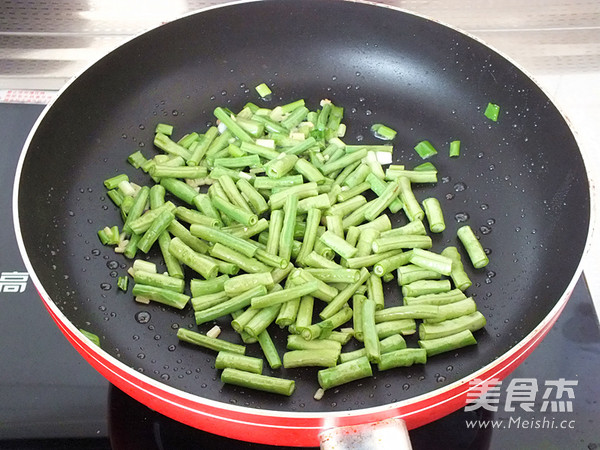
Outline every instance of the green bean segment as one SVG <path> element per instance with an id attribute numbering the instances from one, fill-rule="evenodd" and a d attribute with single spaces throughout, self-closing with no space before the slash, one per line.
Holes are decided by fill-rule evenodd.
<path id="1" fill-rule="evenodd" d="M 253 373 L 232 368 L 225 368 L 221 374 L 221 381 L 226 384 L 236 385 L 241 387 L 254 389 L 258 390 L 287 396 L 291 396 L 295 389 L 295 381 L 293 380 L 274 377 Z"/>
<path id="2" fill-rule="evenodd" d="M 361 357 L 330 368 L 320 370 L 318 373 L 318 381 L 320 386 L 325 390 L 366 377 L 372 376 L 371 364 L 366 356 Z"/>
<path id="3" fill-rule="evenodd" d="M 295 350 L 284 353 L 283 358 L 283 367 L 287 368 L 304 367 L 312 366 L 327 367 L 332 367 L 336 365 L 340 352 L 332 349 L 324 349 L 322 350 Z"/>
<path id="4" fill-rule="evenodd" d="M 467 252 L 474 268 L 479 269 L 484 267 L 489 263 L 489 259 L 484 250 L 481 244 L 475 235 L 472 229 L 468 224 L 458 229 L 457 235 Z"/>
<path id="5" fill-rule="evenodd" d="M 214 338 L 183 328 L 179 328 L 177 332 L 177 337 L 182 341 L 197 345 L 206 348 L 217 351 L 225 351 L 243 355 L 247 347 L 233 343 L 232 343 L 222 339 Z"/>
<path id="6" fill-rule="evenodd" d="M 386 353 L 381 355 L 381 358 L 378 364 L 378 370 L 383 371 L 398 367 L 407 367 L 416 364 L 425 364 L 427 361 L 427 353 L 425 349 L 419 348 L 406 348 Z"/>
<path id="7" fill-rule="evenodd" d="M 258 374 L 262 374 L 263 364 L 263 360 L 259 358 L 242 355 L 238 353 L 223 351 L 218 352 L 215 362 L 215 368 L 218 369 L 232 368 Z"/>
<path id="8" fill-rule="evenodd" d="M 477 344 L 476 340 L 470 330 L 466 329 L 455 334 L 448 335 L 440 338 L 423 340 L 418 341 L 420 347 L 426 350 L 428 358 L 441 353 L 455 350 L 467 346 Z"/>

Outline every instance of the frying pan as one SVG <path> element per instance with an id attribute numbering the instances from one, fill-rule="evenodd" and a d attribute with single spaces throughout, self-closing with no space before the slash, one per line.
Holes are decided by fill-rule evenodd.
<path id="1" fill-rule="evenodd" d="M 515 65 L 479 41 L 449 27 L 400 10 L 367 3 L 307 0 L 239 3 L 201 11 L 150 30 L 119 47 L 72 80 L 38 120 L 21 155 L 15 182 L 14 217 L 17 238 L 26 265 L 47 309 L 70 342 L 109 381 L 145 405 L 189 425 L 232 438 L 279 445 L 316 446 L 322 429 L 402 417 L 410 429 L 428 423 L 464 406 L 473 380 L 502 379 L 532 351 L 558 317 L 581 271 L 581 262 L 590 230 L 590 188 L 578 146 L 564 118 L 537 85 Z M 140 184 L 148 183 L 146 175 L 128 166 L 125 157 L 137 149 L 152 157 L 153 130 L 158 121 L 174 124 L 175 134 L 204 129 L 216 105 L 238 110 L 248 101 L 260 102 L 252 87 L 266 81 L 274 92 L 273 104 L 303 98 L 313 110 L 324 97 L 345 108 L 346 142 L 380 143 L 368 131 L 373 122 L 384 123 L 397 130 L 393 160 L 411 167 L 422 162 L 411 148 L 425 138 L 441 151 L 432 161 L 438 168 L 441 180 L 434 186 L 415 186 L 417 198 L 433 195 L 442 200 L 448 228 L 434 239 L 434 250 L 457 244 L 456 229 L 468 222 L 491 254 L 489 267 L 469 271 L 474 285 L 468 290 L 489 322 L 477 335 L 478 345 L 434 357 L 424 366 L 375 373 L 374 377 L 328 391 L 321 401 L 314 400 L 316 369 L 283 370 L 279 375 L 297 380 L 297 390 L 290 399 L 220 384 L 212 353 L 177 342 L 177 327 L 196 329 L 191 309 L 176 311 L 157 305 L 141 305 L 115 287 L 115 276 L 123 275 L 130 262 L 97 242 L 96 230 L 119 222 L 119 212 L 105 196 L 102 180 L 123 171 Z M 502 106 L 499 120 L 493 123 L 482 114 L 488 101 Z M 445 149 L 454 138 L 462 141 L 462 155 L 449 159 Z M 385 292 L 388 305 L 399 304 L 398 288 L 389 282 Z M 99 335 L 100 349 L 84 338 L 79 328 Z M 283 350 L 284 332 L 272 330 L 277 344 Z M 237 339 L 223 319 L 224 338 Z M 399 215 L 393 219 L 398 226 L 405 220 Z"/>

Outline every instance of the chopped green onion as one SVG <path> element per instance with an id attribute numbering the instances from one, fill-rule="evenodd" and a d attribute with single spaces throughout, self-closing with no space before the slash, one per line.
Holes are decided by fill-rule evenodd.
<path id="1" fill-rule="evenodd" d="M 413 168 L 413 171 L 433 171 L 437 172 L 437 168 L 430 162 L 425 162 L 423 163 L 418 165 Z M 391 165 L 390 168 L 392 167 Z"/>
<path id="2" fill-rule="evenodd" d="M 419 142 L 414 148 L 417 153 L 421 158 L 425 159 L 429 158 L 434 155 L 437 154 L 437 151 L 429 141 L 424 140 L 424 141 Z"/>
<path id="3" fill-rule="evenodd" d="M 489 102 L 485 110 L 484 115 L 489 119 L 495 122 L 498 120 L 500 109 L 499 105 L 494 104 Z"/>
<path id="4" fill-rule="evenodd" d="M 122 291 L 127 292 L 129 279 L 127 276 L 119 276 L 117 280 L 117 287 L 122 290 Z"/>
<path id="5" fill-rule="evenodd" d="M 90 332 L 83 329 L 79 329 L 79 330 L 82 334 L 96 345 L 99 347 L 100 347 L 100 341 L 99 337 L 95 334 Z"/>
<path id="6" fill-rule="evenodd" d="M 375 137 L 384 140 L 393 140 L 398 132 L 382 124 L 372 124 L 371 130 Z"/>
<path id="7" fill-rule="evenodd" d="M 112 189 L 116 189 L 122 181 L 129 181 L 129 177 L 125 174 L 120 174 L 115 176 L 108 179 L 104 180 L 104 184 L 106 188 L 110 190 Z"/>
<path id="8" fill-rule="evenodd" d="M 460 140 L 457 140 L 450 142 L 449 152 L 449 156 L 452 157 L 458 157 L 460 154 L 460 148 L 461 142 Z"/>
<path id="9" fill-rule="evenodd" d="M 264 98 L 268 96 L 273 93 L 269 87 L 268 87 L 266 83 L 261 83 L 255 87 L 255 89 L 259 95 L 263 98 Z"/>
<path id="10" fill-rule="evenodd" d="M 168 124 L 160 123 L 159 122 L 156 126 L 155 131 L 156 134 L 160 133 L 169 136 L 171 136 L 173 131 L 173 126 Z"/>

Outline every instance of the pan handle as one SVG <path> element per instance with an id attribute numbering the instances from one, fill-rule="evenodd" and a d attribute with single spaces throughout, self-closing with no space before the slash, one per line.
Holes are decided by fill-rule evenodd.
<path id="1" fill-rule="evenodd" d="M 405 421 L 399 418 L 391 418 L 379 422 L 357 425 L 333 428 L 328 429 L 320 433 L 320 450 L 411 450 L 412 448 L 409 435 Z"/>

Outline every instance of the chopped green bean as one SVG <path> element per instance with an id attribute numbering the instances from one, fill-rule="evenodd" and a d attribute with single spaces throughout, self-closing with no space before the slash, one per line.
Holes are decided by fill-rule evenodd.
<path id="1" fill-rule="evenodd" d="M 167 229 L 173 236 L 178 238 L 189 247 L 195 251 L 199 253 L 204 254 L 208 252 L 209 248 L 208 244 L 204 241 L 192 235 L 188 228 L 187 228 L 178 221 L 176 220 L 172 220 Z"/>
<path id="2" fill-rule="evenodd" d="M 421 219 L 416 219 L 406 224 L 406 225 L 389 230 L 381 232 L 381 238 L 396 237 L 402 235 L 426 235 L 427 232 L 423 223 Z"/>
<path id="3" fill-rule="evenodd" d="M 445 223 L 443 213 L 439 202 L 435 197 L 427 198 L 422 202 L 424 211 L 428 221 L 430 230 L 435 233 L 441 233 L 445 228 Z"/>
<path id="4" fill-rule="evenodd" d="M 479 269 L 484 267 L 490 262 L 481 244 L 475 235 L 472 229 L 469 225 L 465 225 L 457 230 L 457 235 L 468 254 L 474 268 Z"/>
<path id="5" fill-rule="evenodd" d="M 249 388 L 272 393 L 288 396 L 292 395 L 295 389 L 295 381 L 290 379 L 286 379 L 248 372 L 232 368 L 225 368 L 221 374 L 221 381 L 226 384 L 233 384 L 245 388 Z"/>
<path id="6" fill-rule="evenodd" d="M 365 268 L 360 269 L 360 277 L 358 281 L 349 285 L 341 291 L 336 296 L 321 312 L 319 315 L 324 320 L 329 318 L 339 311 L 355 293 L 359 286 L 366 282 L 366 281 L 370 275 L 368 270 Z"/>
<path id="7" fill-rule="evenodd" d="M 175 278 L 167 275 L 149 272 L 141 270 L 136 270 L 134 274 L 134 280 L 136 283 L 159 287 L 171 290 L 175 292 L 184 293 L 185 283 L 183 279 Z"/>
<path id="8" fill-rule="evenodd" d="M 182 294 L 169 289 L 154 286 L 139 284 L 135 284 L 132 290 L 132 294 L 137 297 L 143 297 L 179 309 L 183 309 L 187 304 L 190 299 L 189 295 Z"/>
<path id="9" fill-rule="evenodd" d="M 320 386 L 325 390 L 366 377 L 372 376 L 372 370 L 368 357 L 364 356 L 353 360 L 349 361 L 330 368 L 320 370 L 318 373 L 318 381 Z"/>
<path id="10" fill-rule="evenodd" d="M 288 261 L 290 260 L 292 252 L 292 245 L 294 233 L 294 228 L 296 220 L 298 203 L 298 195 L 290 195 L 287 199 L 284 206 L 284 215 L 279 241 L 278 255 L 282 258 Z"/>
<path id="11" fill-rule="evenodd" d="M 261 375 L 263 367 L 263 359 L 248 356 L 233 352 L 225 351 L 221 350 L 217 355 L 215 362 L 215 368 L 218 369 L 232 368 Z"/>
<path id="12" fill-rule="evenodd" d="M 413 297 L 422 295 L 439 293 L 443 292 L 447 292 L 451 290 L 451 284 L 449 280 L 445 279 L 441 280 L 418 280 L 408 284 L 402 285 L 402 292 L 403 296 Z"/>
<path id="13" fill-rule="evenodd" d="M 334 250 L 339 255 L 344 258 L 350 258 L 356 254 L 357 250 L 356 248 L 346 242 L 346 241 L 330 231 L 327 231 L 321 235 L 319 239 L 326 245 Z"/>
<path id="14" fill-rule="evenodd" d="M 411 366 L 414 364 L 425 364 L 427 361 L 427 353 L 425 349 L 419 348 L 406 348 L 382 354 L 380 361 L 378 364 L 378 370 L 383 371 L 398 367 L 406 367 Z"/>
<path id="15" fill-rule="evenodd" d="M 411 182 L 407 177 L 401 176 L 397 178 L 400 185 L 401 197 L 403 204 L 404 210 L 410 221 L 419 220 L 423 219 L 425 215 L 418 202 L 411 187 Z"/>
<path id="16" fill-rule="evenodd" d="M 252 301 L 252 306 L 256 308 L 264 308 L 276 304 L 280 304 L 295 298 L 299 298 L 305 295 L 308 295 L 315 291 L 318 287 L 318 281 L 314 281 L 302 285 L 286 288 L 277 292 L 273 292 L 256 297 Z"/>
<path id="17" fill-rule="evenodd" d="M 476 331 L 484 327 L 486 323 L 486 319 L 478 310 L 470 314 L 461 316 L 436 323 L 421 323 L 419 327 L 419 336 L 421 340 L 435 339 L 458 333 L 464 330 L 468 330 L 472 332 Z"/>
<path id="18" fill-rule="evenodd" d="M 442 305 L 447 304 L 459 301 L 467 298 L 465 294 L 460 290 L 458 289 L 453 289 L 453 290 L 446 292 L 434 294 L 428 294 L 415 297 L 404 297 L 404 304 L 409 305 L 423 304 Z"/>
<path id="19" fill-rule="evenodd" d="M 271 369 L 278 369 L 282 366 L 282 362 L 280 358 L 276 348 L 267 330 L 265 330 L 257 336 L 257 340 L 269 365 Z"/>
<path id="20" fill-rule="evenodd" d="M 174 237 L 169 244 L 169 252 L 182 263 L 191 268 L 207 279 L 215 277 L 217 274 L 218 268 L 217 264 L 195 251 L 184 243 L 181 239 Z"/>
<path id="21" fill-rule="evenodd" d="M 367 281 L 367 290 L 368 298 L 373 300 L 376 306 L 376 310 L 380 310 L 384 308 L 385 297 L 384 296 L 382 279 L 375 274 L 371 274 Z"/>
<path id="22" fill-rule="evenodd" d="M 463 291 L 469 288 L 473 284 L 464 269 L 461 259 L 461 257 L 456 247 L 450 246 L 444 249 L 441 253 L 441 255 L 448 257 L 452 260 L 452 266 L 450 276 L 455 286 L 459 289 Z"/>
<path id="23" fill-rule="evenodd" d="M 423 268 L 432 270 L 440 273 L 444 275 L 450 275 L 451 271 L 452 261 L 451 259 L 442 255 L 426 250 L 419 248 L 413 248 L 410 260 L 411 263 Z"/>
<path id="24" fill-rule="evenodd" d="M 379 237 L 373 241 L 372 246 L 374 253 L 378 253 L 387 252 L 391 250 L 412 249 L 429 249 L 433 245 L 432 240 L 429 236 L 423 235 L 397 235 L 399 236 L 387 237 Z"/>
<path id="25" fill-rule="evenodd" d="M 234 296 L 246 291 L 249 289 L 259 285 L 263 285 L 267 287 L 274 284 L 271 272 L 258 272 L 260 273 L 244 274 L 235 276 L 228 279 L 224 282 L 224 291 L 230 296 Z"/>
<path id="26" fill-rule="evenodd" d="M 182 181 L 175 178 L 161 178 L 160 183 L 166 190 L 178 198 L 191 205 L 194 203 L 195 197 L 199 194 L 194 188 Z"/>
<path id="27" fill-rule="evenodd" d="M 295 323 L 298 311 L 300 304 L 301 298 L 297 298 L 286 302 L 282 304 L 275 322 L 278 325 L 282 328 L 289 326 Z"/>
<path id="28" fill-rule="evenodd" d="M 395 334 L 409 335 L 415 333 L 417 329 L 415 319 L 399 319 L 397 320 L 393 320 L 382 322 L 377 323 L 376 326 L 377 335 L 380 340 Z"/>
<path id="29" fill-rule="evenodd" d="M 219 226 L 219 221 L 212 217 L 207 216 L 196 210 L 189 209 L 182 206 L 178 206 L 175 210 L 175 214 L 176 218 L 186 222 L 189 224 L 199 224 L 215 228 Z"/>
<path id="30" fill-rule="evenodd" d="M 364 303 L 367 298 L 366 296 L 358 294 L 354 294 L 352 298 L 353 314 L 353 321 L 354 335 L 358 341 L 364 341 L 363 322 L 363 307 Z"/>
<path id="31" fill-rule="evenodd" d="M 360 257 L 367 256 L 373 253 L 373 242 L 380 236 L 380 231 L 375 228 L 368 228 L 361 231 L 359 228 L 353 227 L 358 230 L 359 234 L 358 241 L 356 245 L 357 251 L 354 257 Z"/>
<path id="32" fill-rule="evenodd" d="M 391 180 L 395 180 L 400 177 L 404 177 L 410 180 L 411 183 L 433 183 L 437 182 L 437 169 L 429 170 L 418 169 L 411 170 L 389 167 L 386 171 L 385 175 L 386 179 Z"/>
<path id="33" fill-rule="evenodd" d="M 225 351 L 242 355 L 246 352 L 246 347 L 226 341 L 222 339 L 208 337 L 208 336 L 183 328 L 179 328 L 177 331 L 177 337 L 182 341 L 197 345 L 220 352 L 221 351 Z"/>
<path id="34" fill-rule="evenodd" d="M 219 292 L 224 290 L 224 284 L 227 279 L 229 279 L 228 275 L 225 274 L 208 280 L 192 279 L 190 282 L 190 290 L 193 297 Z"/>
<path id="35" fill-rule="evenodd" d="M 359 270 L 355 269 L 339 269 L 317 268 L 308 268 L 305 270 L 316 278 L 322 281 L 329 283 L 352 283 L 357 282 L 360 278 L 360 274 Z"/>
<path id="36" fill-rule="evenodd" d="M 394 270 L 399 269 L 407 264 L 410 259 L 411 255 L 411 250 L 406 252 L 400 252 L 392 256 L 385 259 L 379 261 L 373 265 L 373 273 L 380 277 L 384 277 L 389 274 Z"/>
<path id="37" fill-rule="evenodd" d="M 290 350 L 312 350 L 333 349 L 339 352 L 341 351 L 341 343 L 337 341 L 328 339 L 306 340 L 302 336 L 298 335 L 288 335 L 286 348 Z"/>
<path id="38" fill-rule="evenodd" d="M 195 311 L 195 317 L 197 325 L 213 320 L 244 308 L 250 305 L 253 298 L 262 295 L 266 292 L 266 288 L 261 285 L 250 289 L 247 291 L 214 306 L 200 311 Z"/>
<path id="39" fill-rule="evenodd" d="M 334 287 L 319 279 L 314 276 L 308 271 L 299 269 L 293 271 L 288 278 L 288 281 L 293 285 L 300 285 L 304 283 L 310 283 L 317 282 L 317 287 L 311 294 L 311 295 L 328 303 L 333 300 L 339 291 Z"/>
<path id="40" fill-rule="evenodd" d="M 387 184 L 385 189 L 378 198 L 371 203 L 365 212 L 365 220 L 371 221 L 378 217 L 392 202 L 396 199 L 400 192 L 400 186 L 399 181 L 395 181 Z"/>
<path id="41" fill-rule="evenodd" d="M 397 276 L 398 284 L 401 286 L 411 283 L 415 281 L 427 279 L 440 279 L 442 275 L 438 272 L 420 267 L 413 264 L 407 264 L 405 265 L 401 265 L 397 270 Z"/>
<path id="42" fill-rule="evenodd" d="M 171 241 L 171 237 L 167 231 L 164 231 L 158 238 L 158 242 L 161 253 L 167 269 L 167 272 L 171 277 L 183 279 L 184 277 L 183 269 L 180 262 L 174 255 L 169 252 L 169 246 Z"/>
<path id="43" fill-rule="evenodd" d="M 138 249 L 142 250 L 144 253 L 148 253 L 151 247 L 158 238 L 161 233 L 167 230 L 167 228 L 174 219 L 175 217 L 173 213 L 169 211 L 163 211 L 152 223 L 150 226 L 142 236 L 142 237 L 138 243 Z"/>
<path id="44" fill-rule="evenodd" d="M 379 341 L 380 347 L 381 357 L 385 354 L 393 351 L 402 349 L 406 348 L 407 344 L 403 337 L 399 334 L 395 334 L 387 337 Z M 363 348 L 349 352 L 341 353 L 339 357 L 339 362 L 342 363 L 359 358 L 366 355 L 366 350 L 363 346 Z"/>
<path id="45" fill-rule="evenodd" d="M 475 345 L 477 342 L 470 330 L 466 329 L 458 333 L 434 339 L 422 340 L 418 341 L 420 347 L 426 350 L 427 354 L 427 358 L 441 353 L 458 349 L 470 345 Z"/>
<path id="46" fill-rule="evenodd" d="M 249 240 L 242 239 L 220 230 L 216 228 L 198 224 L 192 224 L 190 227 L 190 232 L 193 236 L 198 237 L 210 242 L 219 243 L 232 249 L 234 249 L 248 257 L 253 257 L 258 248 L 256 244 Z"/>
<path id="47" fill-rule="evenodd" d="M 441 316 L 439 306 L 427 304 L 418 304 L 416 305 L 397 306 L 383 309 L 375 312 L 375 319 L 376 323 L 404 319 L 434 319 Z"/>
<path id="48" fill-rule="evenodd" d="M 363 341 L 365 348 L 367 358 L 372 363 L 378 363 L 380 360 L 380 346 L 378 334 L 376 328 L 375 316 L 376 304 L 374 300 L 368 298 L 363 302 L 362 309 L 362 323 Z"/>
<path id="49" fill-rule="evenodd" d="M 258 221 L 257 215 L 238 206 L 220 197 L 214 197 L 212 200 L 214 207 L 218 210 L 222 212 L 233 220 L 237 222 L 241 223 L 247 226 L 255 225 Z"/>
<path id="50" fill-rule="evenodd" d="M 221 291 L 213 293 L 196 296 L 191 298 L 192 308 L 193 306 L 194 311 L 199 311 L 207 309 L 222 303 L 230 298 L 225 291 Z"/>
<path id="51" fill-rule="evenodd" d="M 364 158 L 367 154 L 367 149 L 363 149 L 352 153 L 348 153 L 341 157 L 331 162 L 325 163 L 322 169 L 321 169 L 324 175 L 332 174 L 331 173 L 344 168 L 350 164 L 359 161 Z"/>
<path id="52" fill-rule="evenodd" d="M 438 313 L 436 316 L 429 318 L 424 318 L 424 323 L 438 323 L 446 320 L 453 319 L 476 312 L 477 307 L 472 298 L 465 298 L 467 299 L 444 305 L 440 305 L 438 308 Z M 420 306 L 424 307 L 425 305 Z"/>
<path id="53" fill-rule="evenodd" d="M 217 242 L 209 251 L 209 254 L 213 257 L 235 265 L 246 272 L 250 273 L 269 272 L 269 267 L 255 258 L 248 257 L 241 253 Z"/>
<path id="54" fill-rule="evenodd" d="M 357 269 L 372 266 L 377 263 L 386 259 L 392 257 L 401 253 L 401 250 L 392 250 L 390 251 L 381 253 L 373 254 L 366 256 L 350 258 L 346 261 L 346 267 L 353 269 Z"/>
<path id="55" fill-rule="evenodd" d="M 336 365 L 340 352 L 332 349 L 324 349 L 322 350 L 294 350 L 284 353 L 283 358 L 283 367 L 287 369 L 298 367 L 332 367 Z"/>
<path id="56" fill-rule="evenodd" d="M 131 233 L 132 231 L 130 227 L 131 222 L 132 222 L 141 216 L 145 208 L 147 202 L 149 198 L 150 188 L 146 186 L 143 186 L 134 198 L 134 201 L 128 213 L 122 229 L 126 233 Z"/>
<path id="57" fill-rule="evenodd" d="M 278 315 L 281 308 L 281 304 L 273 304 L 268 306 L 261 308 L 249 321 L 244 328 L 244 331 L 248 333 L 251 337 L 257 338 L 260 333 L 267 329 L 270 324 L 273 323 Z"/>

